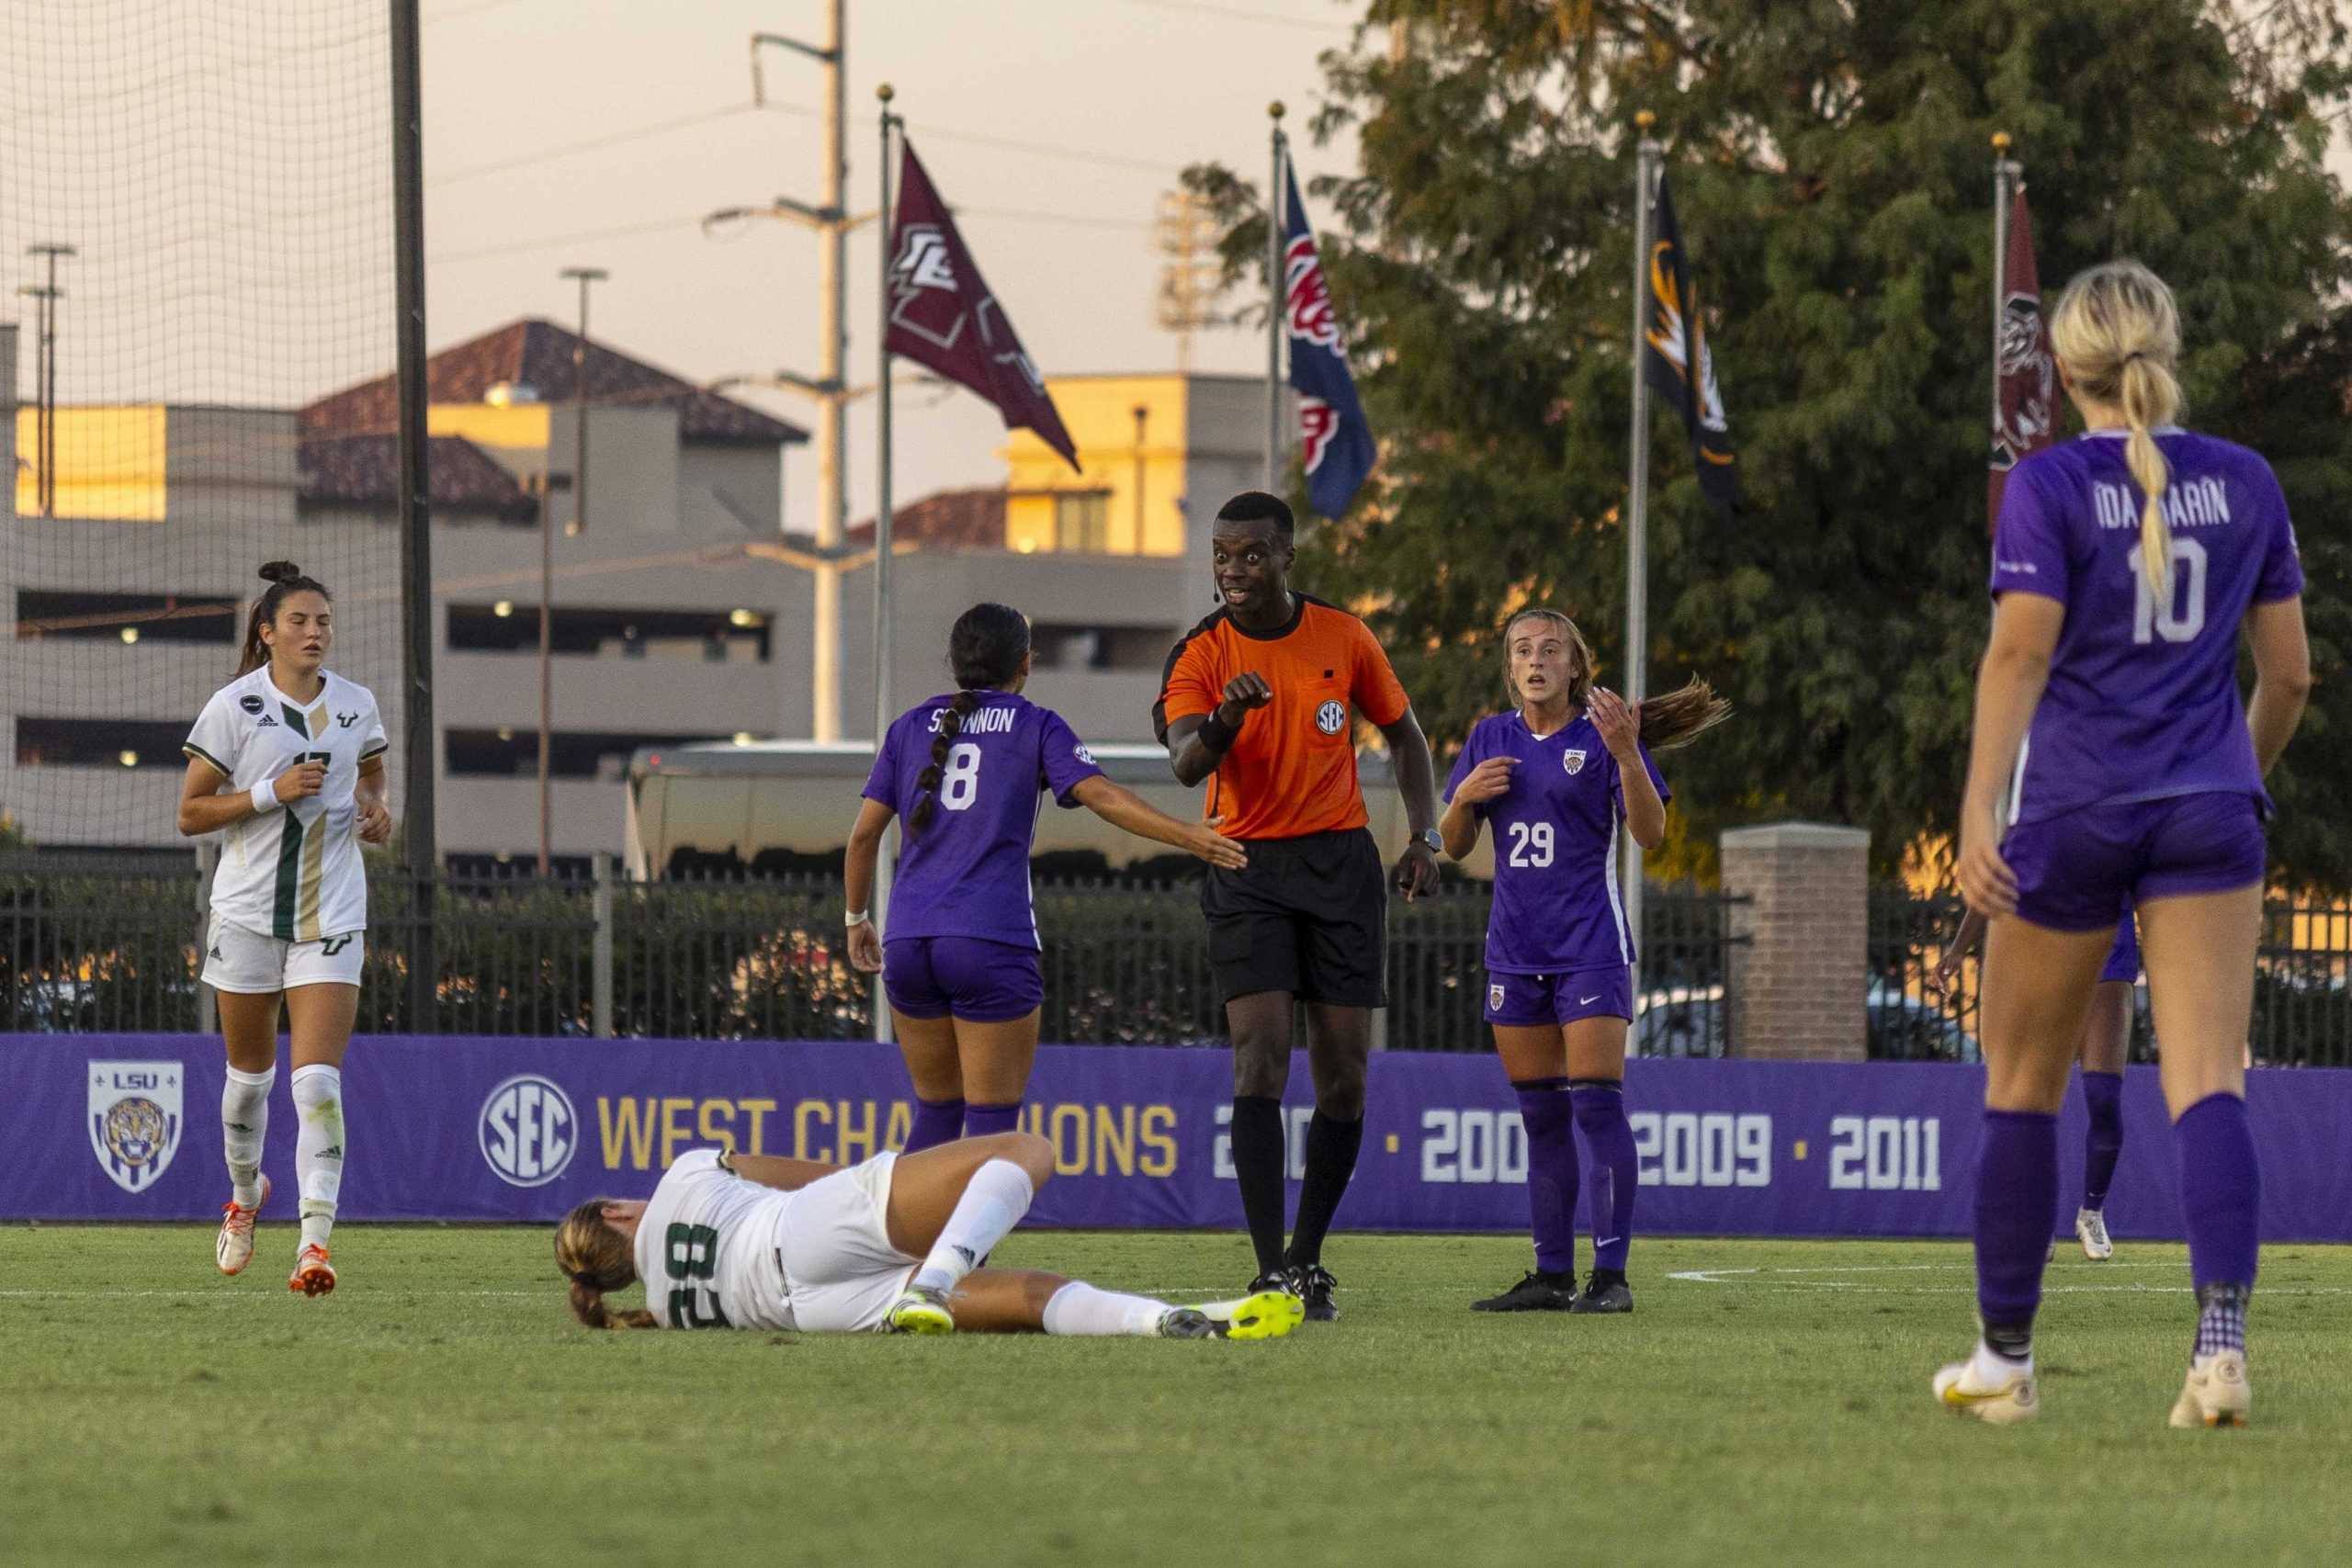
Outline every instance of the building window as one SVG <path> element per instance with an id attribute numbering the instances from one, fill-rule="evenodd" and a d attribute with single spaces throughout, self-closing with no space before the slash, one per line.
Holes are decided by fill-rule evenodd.
<path id="1" fill-rule="evenodd" d="M 1162 627 L 1110 626 L 1039 622 L 1033 624 L 1033 647 L 1037 666 L 1043 669 L 1143 671 L 1161 670 L 1173 641 L 1172 633 Z"/>
<path id="2" fill-rule="evenodd" d="M 551 778 L 617 780 L 625 778 L 631 755 L 641 747 L 674 747 L 710 739 L 711 736 L 558 730 L 550 735 L 549 769 Z M 536 778 L 537 763 L 537 732 L 535 727 L 452 728 L 443 733 L 447 771 L 451 777 Z"/>
<path id="3" fill-rule="evenodd" d="M 114 593 L 19 590 L 16 597 L 17 639 L 66 638 L 134 644 L 146 641 L 235 646 L 241 637 L 243 605 L 217 595 Z"/>
<path id="4" fill-rule="evenodd" d="M 157 721 L 19 716 L 16 722 L 16 762 L 18 767 L 79 766 L 113 770 L 185 770 L 187 760 L 180 749 L 193 721 Z"/>
<path id="5" fill-rule="evenodd" d="M 1069 491 L 1055 494 L 1056 548 L 1060 551 L 1077 553 L 1105 553 L 1108 547 L 1109 518 L 1109 496 L 1100 491 Z"/>
<path id="6" fill-rule="evenodd" d="M 692 660 L 718 663 L 766 662 L 770 659 L 772 621 L 767 612 L 741 607 L 701 610 L 576 607 L 557 605 L 550 628 L 551 651 L 556 655 Z M 536 655 L 539 642 L 537 604 L 503 600 L 490 604 L 452 604 L 447 610 L 447 646 L 453 651 Z"/>

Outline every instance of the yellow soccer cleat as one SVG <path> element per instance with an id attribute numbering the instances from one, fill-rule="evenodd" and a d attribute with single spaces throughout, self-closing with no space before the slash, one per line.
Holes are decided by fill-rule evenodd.
<path id="1" fill-rule="evenodd" d="M 1161 1337 L 1175 1338 L 1224 1338 L 1238 1340 L 1272 1339 L 1286 1336 L 1303 1321 L 1306 1309 L 1303 1298 L 1283 1291 L 1266 1291 L 1234 1300 L 1170 1309 L 1161 1318 L 1158 1328 Z"/>
<path id="2" fill-rule="evenodd" d="M 2169 1424 L 2174 1428 L 2243 1427 L 2249 1424 L 2251 1397 L 2244 1350 L 2225 1350 L 2193 1359 L 2182 1393 L 2170 1412 Z"/>
<path id="3" fill-rule="evenodd" d="M 953 1335 L 956 1327 L 945 1292 L 911 1285 L 891 1307 L 885 1325 L 888 1332 L 923 1336 Z"/>
<path id="4" fill-rule="evenodd" d="M 2038 1391 L 2030 1368 L 2019 1367 L 1996 1381 L 1983 1376 L 1974 1357 L 1941 1368 L 1931 1382 L 1937 1402 L 1954 1415 L 1969 1416 L 1995 1425 L 2018 1425 L 2039 1416 Z"/>

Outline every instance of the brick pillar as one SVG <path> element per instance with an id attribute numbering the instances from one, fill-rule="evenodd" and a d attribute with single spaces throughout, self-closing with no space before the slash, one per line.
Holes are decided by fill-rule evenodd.
<path id="1" fill-rule="evenodd" d="M 1859 1061 L 1866 1058 L 1868 831 L 1799 821 L 1725 831 L 1719 841 L 1723 889 L 1748 899 L 1729 911 L 1732 933 L 1744 939 L 1730 949 L 1731 1052 L 1741 1057 Z"/>

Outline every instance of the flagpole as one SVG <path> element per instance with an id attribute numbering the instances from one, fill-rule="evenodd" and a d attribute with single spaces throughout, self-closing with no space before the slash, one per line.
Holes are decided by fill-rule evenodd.
<path id="1" fill-rule="evenodd" d="M 1642 347 L 1650 314 L 1651 253 L 1654 245 L 1654 202 L 1663 148 L 1650 134 L 1657 117 L 1645 109 L 1637 113 L 1636 206 L 1632 354 L 1629 360 L 1632 380 L 1629 491 L 1626 513 L 1627 571 L 1623 697 L 1637 716 L 1645 684 L 1646 629 L 1646 518 L 1650 458 L 1650 413 Z M 1623 901 L 1636 955 L 1632 976 L 1635 1012 L 1640 1011 L 1644 895 L 1643 850 L 1629 835 L 1624 848 Z"/>
<path id="2" fill-rule="evenodd" d="M 2007 158 L 2012 138 L 2006 131 L 1994 133 L 1991 141 L 1994 151 L 1994 201 L 1992 293 L 1992 372 L 1990 431 L 1997 433 L 2002 425 L 2001 341 L 2006 310 L 2008 233 L 2015 183 L 2022 175 L 2022 164 Z"/>
<path id="3" fill-rule="evenodd" d="M 895 91 L 887 82 L 876 89 L 881 107 L 879 120 L 879 178 L 876 354 L 877 466 L 874 568 L 873 660 L 875 672 L 873 732 L 877 755 L 891 717 L 893 674 L 890 583 L 894 512 L 892 475 L 893 453 L 892 356 L 888 346 L 893 235 L 890 157 L 893 133 L 899 121 L 890 109 Z M 879 927 L 886 919 L 898 832 L 893 825 L 877 859 L 870 906 Z M 893 1036 L 891 1018 L 880 976 L 873 979 L 873 1038 L 888 1043 Z"/>
<path id="4" fill-rule="evenodd" d="M 1272 494 L 1277 491 L 1283 446 L 1281 426 L 1283 308 L 1284 282 L 1283 245 L 1286 141 L 1281 124 L 1286 108 L 1279 99 L 1269 106 L 1271 130 L 1271 170 L 1266 208 L 1268 227 L 1267 417 L 1262 490 Z"/>

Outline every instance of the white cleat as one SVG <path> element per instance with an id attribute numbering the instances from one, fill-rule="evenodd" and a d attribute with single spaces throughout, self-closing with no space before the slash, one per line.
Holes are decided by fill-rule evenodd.
<path id="1" fill-rule="evenodd" d="M 2093 1261 L 2107 1261 L 2114 1257 L 2114 1247 L 2105 1224 L 2102 1211 L 2080 1209 L 2075 1219 L 2075 1230 L 2086 1259 Z"/>
<path id="2" fill-rule="evenodd" d="M 256 1203 L 248 1209 L 232 1201 L 224 1204 L 221 1223 L 216 1240 L 216 1262 L 220 1272 L 230 1277 L 240 1273 L 249 1265 L 254 1250 L 254 1228 L 258 1214 L 270 1197 L 271 1184 L 267 1174 L 261 1175 Z"/>
<path id="3" fill-rule="evenodd" d="M 2251 1396 L 2244 1350 L 2226 1350 L 2193 1359 L 2182 1393 L 2170 1412 L 2169 1424 L 2174 1428 L 2243 1427 L 2249 1424 Z"/>
<path id="4" fill-rule="evenodd" d="M 1998 1425 L 2020 1424 L 2037 1417 L 2039 1411 L 2037 1386 L 2030 1365 L 2017 1367 L 1996 1381 L 1984 1376 L 1976 1357 L 1941 1368 L 1931 1382 L 1937 1402 L 1951 1412 Z"/>

